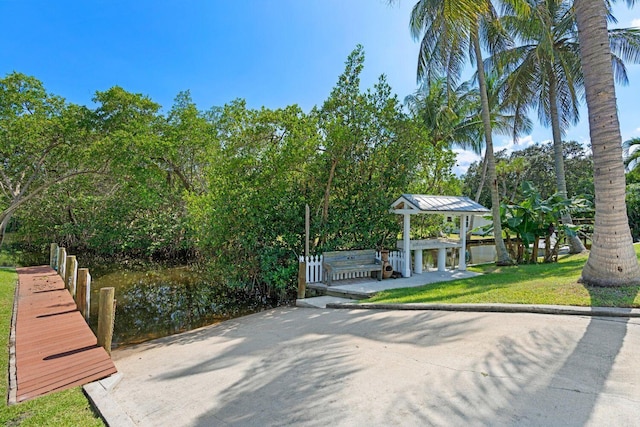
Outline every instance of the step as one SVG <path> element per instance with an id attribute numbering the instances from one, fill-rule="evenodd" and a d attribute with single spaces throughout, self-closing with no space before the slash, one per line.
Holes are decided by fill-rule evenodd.
<path id="1" fill-rule="evenodd" d="M 315 297 L 299 299 L 296 300 L 296 307 L 315 308 L 326 308 L 326 305 L 330 303 L 336 303 L 353 302 L 353 299 L 337 297 L 335 296 L 318 296 L 320 297 Z"/>

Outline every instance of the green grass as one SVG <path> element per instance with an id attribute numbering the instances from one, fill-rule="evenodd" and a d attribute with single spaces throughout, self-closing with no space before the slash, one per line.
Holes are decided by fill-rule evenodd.
<path id="1" fill-rule="evenodd" d="M 0 395 L 4 396 L 5 400 L 0 406 L 0 425 L 7 426 L 104 426 L 102 420 L 94 413 L 80 387 L 40 397 L 30 401 L 10 406 L 6 405 L 6 397 L 8 393 L 8 380 L 7 376 L 9 359 L 8 349 L 9 343 L 9 335 L 13 305 L 14 293 L 17 275 L 13 269 L 0 268 L 0 347 L 4 350 L 0 351 L 0 369 L 5 375 L 4 381 L 0 381 Z"/>
<path id="2" fill-rule="evenodd" d="M 613 307 L 633 307 L 640 308 L 640 286 L 620 288 L 610 288 L 588 287 L 577 282 L 587 258 L 586 254 L 564 256 L 557 264 L 522 265 L 509 267 L 498 267 L 493 264 L 468 268 L 484 275 L 467 279 L 431 284 L 415 288 L 407 288 L 385 291 L 363 302 L 388 303 L 493 303 L 563 305 Z M 636 254 L 640 260 L 640 245 L 635 245 Z"/>

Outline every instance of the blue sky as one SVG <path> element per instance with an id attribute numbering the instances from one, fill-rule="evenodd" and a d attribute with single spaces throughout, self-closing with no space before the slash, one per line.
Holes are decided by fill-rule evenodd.
<path id="1" fill-rule="evenodd" d="M 363 88 L 372 87 L 380 74 L 385 74 L 394 91 L 402 99 L 416 89 L 415 75 L 418 44 L 409 36 L 408 21 L 413 1 L 401 0 L 399 5 L 389 6 L 385 0 L 160 0 L 62 1 L 0 0 L 0 76 L 16 71 L 35 76 L 43 82 L 48 90 L 74 103 L 90 105 L 94 93 L 118 85 L 129 91 L 147 95 L 168 110 L 179 91 L 188 90 L 201 110 L 224 104 L 236 98 L 245 98 L 249 106 L 276 108 L 296 103 L 307 111 L 325 100 L 343 70 L 345 59 L 358 43 L 365 47 L 366 61 L 362 78 Z M 623 139 L 640 136 L 640 65 L 629 65 L 630 86 L 617 88 L 621 127 Z M 496 148 L 518 149 L 533 143 L 550 139 L 550 130 L 537 125 L 531 135 L 525 137 L 516 145 L 506 137 L 495 136 Z M 640 26 L 640 6 L 630 10 L 620 0 L 614 11 L 620 26 Z M 587 110 L 583 110 L 581 123 L 568 131 L 567 139 L 588 142 Z M 470 154 L 459 150 L 459 173 L 475 158 Z"/>

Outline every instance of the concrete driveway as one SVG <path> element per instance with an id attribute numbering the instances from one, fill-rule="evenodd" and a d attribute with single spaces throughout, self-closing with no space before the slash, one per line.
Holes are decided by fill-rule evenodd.
<path id="1" fill-rule="evenodd" d="M 640 425 L 640 319 L 508 313 L 469 313 L 426 311 L 384 311 L 284 308 L 268 311 L 116 351 L 112 354 L 122 378 L 110 391 L 94 388 L 90 393 L 112 425 L 169 426 L 270 426 L 293 425 L 316 426 L 501 426 L 505 425 L 566 426 Z"/>

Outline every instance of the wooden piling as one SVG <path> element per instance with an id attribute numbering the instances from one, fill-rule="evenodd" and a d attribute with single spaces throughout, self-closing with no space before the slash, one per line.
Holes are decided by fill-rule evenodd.
<path id="1" fill-rule="evenodd" d="M 306 262 L 309 256 L 310 225 L 310 209 L 308 203 L 305 206 L 305 240 L 304 261 L 299 263 L 298 282 L 298 291 L 297 298 L 301 299 L 305 298 L 306 290 L 306 276 L 307 264 Z"/>
<path id="2" fill-rule="evenodd" d="M 97 337 L 98 341 L 98 345 L 103 347 L 110 356 L 113 333 L 115 316 L 115 308 L 116 304 L 115 297 L 115 288 L 111 287 L 107 287 L 100 290 L 98 321 L 98 332 Z"/>
<path id="3" fill-rule="evenodd" d="M 77 276 L 78 265 L 77 260 L 75 255 L 68 255 L 66 258 L 65 270 L 64 281 L 66 287 L 74 298 L 75 299 Z"/>
<path id="4" fill-rule="evenodd" d="M 66 253 L 66 249 L 63 247 L 59 247 L 58 251 L 57 264 L 57 270 L 58 274 L 63 278 L 64 281 L 65 275 L 65 271 Z"/>
<path id="5" fill-rule="evenodd" d="M 50 262 L 49 266 L 54 269 L 58 268 L 57 267 L 57 264 L 58 246 L 56 243 L 51 243 L 50 248 Z"/>
<path id="6" fill-rule="evenodd" d="M 77 284 L 76 299 L 76 303 L 80 312 L 87 321 L 90 316 L 90 305 L 91 283 L 91 276 L 87 268 L 78 268 Z"/>
<path id="7" fill-rule="evenodd" d="M 305 298 L 306 290 L 306 262 L 300 262 L 299 264 L 298 281 L 298 288 L 297 299 L 301 299 Z"/>

